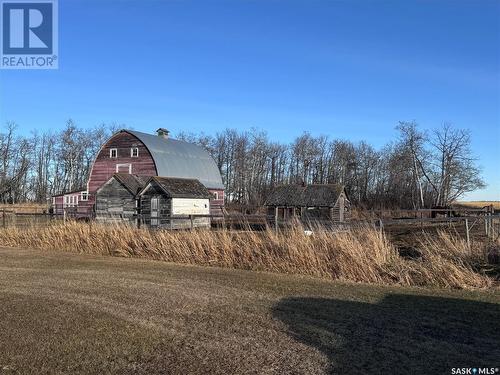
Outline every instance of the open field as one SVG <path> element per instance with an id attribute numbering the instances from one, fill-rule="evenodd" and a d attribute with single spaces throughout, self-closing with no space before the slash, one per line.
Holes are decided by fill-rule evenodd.
<path id="1" fill-rule="evenodd" d="M 458 201 L 453 204 L 455 204 L 459 206 L 463 206 L 473 208 L 484 208 L 482 207 L 493 205 L 494 209 L 496 210 L 500 210 L 500 201 Z"/>
<path id="2" fill-rule="evenodd" d="M 215 268 L 177 265 L 154 261 L 2 248 L 0 255 L 0 374 L 64 374 L 257 373 L 347 373 L 450 374 L 452 367 L 498 367 L 500 355 L 500 295 L 498 291 L 461 291 L 379 286 L 324 281 L 314 278 Z"/>
<path id="3" fill-rule="evenodd" d="M 48 208 L 47 204 L 31 203 L 21 203 L 17 204 L 0 204 L 0 212 L 4 211 L 3 210 L 16 212 L 19 213 L 33 213 L 38 214 L 49 211 L 48 210 Z"/>

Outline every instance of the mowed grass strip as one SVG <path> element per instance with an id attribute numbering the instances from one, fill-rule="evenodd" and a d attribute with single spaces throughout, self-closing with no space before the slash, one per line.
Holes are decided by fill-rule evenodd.
<path id="1" fill-rule="evenodd" d="M 500 334 L 500 295 L 496 290 L 461 291 L 380 286 L 326 281 L 313 278 L 209 267 L 185 266 L 145 260 L 0 248 L 0 374 L 110 374 L 262 373 L 266 374 L 297 373 L 309 374 L 332 373 L 450 373 L 452 367 L 498 366 Z"/>

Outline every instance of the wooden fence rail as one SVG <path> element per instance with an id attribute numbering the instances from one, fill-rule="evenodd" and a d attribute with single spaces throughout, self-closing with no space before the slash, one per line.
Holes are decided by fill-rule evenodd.
<path id="1" fill-rule="evenodd" d="M 470 233 L 472 229 L 484 224 L 484 232 L 487 237 L 496 240 L 500 235 L 500 215 L 484 214 L 486 215 L 471 215 L 456 217 L 451 216 L 432 218 L 425 217 L 390 219 L 371 219 L 339 223 L 335 223 L 324 220 L 303 220 L 302 223 L 306 229 L 321 227 L 328 229 L 353 228 L 364 226 L 371 226 L 382 231 L 387 227 L 394 225 L 406 225 L 419 224 L 423 227 L 426 223 L 430 224 L 434 223 L 439 224 L 463 223 L 467 240 L 470 245 Z M 255 229 L 272 227 L 277 230 L 280 226 L 287 227 L 290 223 L 277 222 L 272 215 L 255 214 L 251 215 L 240 214 L 224 215 L 174 215 L 168 218 L 173 221 L 180 220 L 190 222 L 189 228 L 194 229 L 196 219 L 207 218 L 217 227 L 228 228 L 251 228 Z M 1 225 L 4 229 L 9 225 L 9 221 L 13 221 L 13 226 L 40 225 L 49 222 L 53 219 L 64 219 L 72 217 L 72 212 L 67 213 L 64 211 L 63 215 L 57 215 L 53 213 L 34 213 L 16 212 L 12 210 L 8 210 L 4 207 L 0 210 L 1 216 Z M 130 222 L 139 226 L 144 225 L 145 219 L 139 214 Z M 36 218 L 35 222 L 27 222 L 25 218 Z M 118 216 L 114 217 L 118 221 L 127 220 Z M 10 216 L 14 220 L 7 220 Z"/>

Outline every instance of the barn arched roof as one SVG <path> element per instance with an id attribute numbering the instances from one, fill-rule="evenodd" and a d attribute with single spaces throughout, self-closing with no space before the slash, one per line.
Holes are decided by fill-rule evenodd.
<path id="1" fill-rule="evenodd" d="M 215 162 L 208 152 L 201 147 L 194 144 L 182 141 L 149 134 L 131 130 L 120 130 L 133 135 L 142 142 L 152 155 L 156 168 L 158 176 L 197 179 L 206 187 L 210 189 L 224 189 L 220 172 Z"/>

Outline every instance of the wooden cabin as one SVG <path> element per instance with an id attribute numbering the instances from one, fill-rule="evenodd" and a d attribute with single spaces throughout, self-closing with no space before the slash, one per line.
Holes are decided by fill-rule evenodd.
<path id="1" fill-rule="evenodd" d="M 86 188 L 79 193 L 85 199 L 79 199 L 76 205 L 79 213 L 84 216 L 91 217 L 95 208 L 97 190 L 110 180 L 115 173 L 135 175 L 148 178 L 152 176 L 158 176 L 176 178 L 196 179 L 207 189 L 211 192 L 214 197 L 210 202 L 211 215 L 222 214 L 224 202 L 224 187 L 220 172 L 214 160 L 206 150 L 199 146 L 188 142 L 172 139 L 166 129 L 158 129 L 156 135 L 130 130 L 121 130 L 114 134 L 103 144 L 96 157 L 92 166 Z M 56 197 L 56 205 L 62 199 Z"/>
<path id="2" fill-rule="evenodd" d="M 268 215 L 273 217 L 278 222 L 286 222 L 294 219 L 298 219 L 305 223 L 310 222 L 326 222 L 341 223 L 349 220 L 350 216 L 350 203 L 344 187 L 340 185 L 330 184 L 313 184 L 311 185 L 285 185 L 276 187 L 270 194 L 265 203 Z"/>
<path id="3" fill-rule="evenodd" d="M 120 173 L 116 173 L 103 185 L 97 191 L 95 197 L 95 210 L 96 220 L 101 221 L 124 221 L 135 222 L 137 218 L 137 212 L 138 210 L 136 197 L 139 192 L 146 184 L 147 178 L 140 176 Z"/>
<path id="4" fill-rule="evenodd" d="M 138 193 L 141 219 L 141 223 L 151 228 L 182 229 L 205 227 L 210 227 L 211 222 L 209 217 L 196 217 L 196 215 L 210 215 L 210 200 L 214 195 L 198 180 L 194 179 L 174 178 L 159 177 L 155 176 L 150 178 L 143 189 Z"/>

